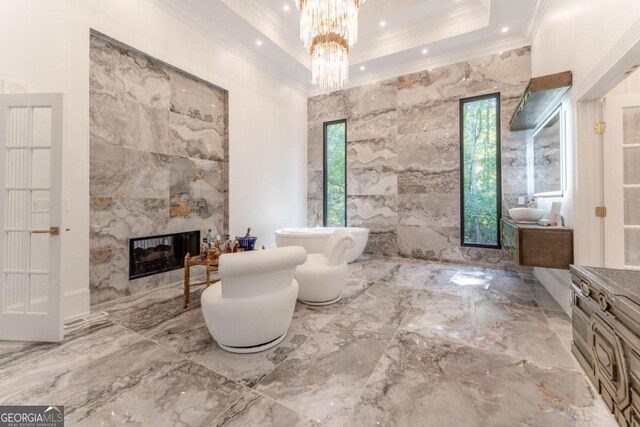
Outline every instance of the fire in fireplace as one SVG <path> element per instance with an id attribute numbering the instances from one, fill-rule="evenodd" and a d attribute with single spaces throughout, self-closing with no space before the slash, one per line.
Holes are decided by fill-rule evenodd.
<path id="1" fill-rule="evenodd" d="M 186 254 L 199 254 L 200 231 L 187 232 L 129 239 L 129 258 L 130 262 L 129 275 L 130 280 L 178 269 L 183 267 L 183 261 Z"/>

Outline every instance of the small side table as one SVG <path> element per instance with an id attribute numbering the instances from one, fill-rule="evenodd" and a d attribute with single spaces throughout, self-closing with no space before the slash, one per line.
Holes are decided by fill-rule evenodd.
<path id="1" fill-rule="evenodd" d="M 183 298 L 184 304 L 183 309 L 189 308 L 188 307 L 190 296 L 190 287 L 204 285 L 207 287 L 212 284 L 219 282 L 220 278 L 211 279 L 211 272 L 218 272 L 219 256 L 215 251 L 209 251 L 206 258 L 204 260 L 201 255 L 191 256 L 188 252 L 185 257 L 184 262 L 184 291 Z M 205 277 L 204 281 L 195 282 L 191 282 L 190 270 L 192 266 L 205 265 Z"/>

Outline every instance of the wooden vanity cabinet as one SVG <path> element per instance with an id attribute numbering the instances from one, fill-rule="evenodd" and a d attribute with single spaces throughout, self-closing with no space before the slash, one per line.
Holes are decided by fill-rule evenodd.
<path id="1" fill-rule="evenodd" d="M 621 426 L 625 427 L 640 426 L 640 272 L 577 266 L 571 266 L 572 327 L 573 331 L 572 352 Z"/>
<path id="2" fill-rule="evenodd" d="M 573 263 L 573 230 L 568 228 L 552 227 L 545 227 L 534 224 L 521 224 L 509 219 L 501 219 L 501 238 L 503 250 L 507 251 L 514 263 L 523 266 L 563 269 L 569 269 L 569 265 Z"/>

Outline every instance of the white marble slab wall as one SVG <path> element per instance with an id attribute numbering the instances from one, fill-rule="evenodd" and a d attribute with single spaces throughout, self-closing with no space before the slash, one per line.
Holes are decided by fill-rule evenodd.
<path id="1" fill-rule="evenodd" d="M 308 106 L 308 189 L 309 225 L 314 225 L 313 211 L 322 213 L 323 123 L 332 120 L 347 119 L 347 161 L 348 225 L 370 227 L 371 234 L 367 252 L 443 261 L 470 262 L 486 264 L 505 264 L 509 262 L 500 250 L 460 247 L 459 172 L 459 99 L 495 92 L 501 92 L 501 112 L 503 211 L 515 205 L 518 197 L 527 194 L 526 142 L 530 135 L 529 131 L 509 132 L 509 120 L 531 75 L 530 47 L 527 47 L 310 98 Z"/>
<path id="2" fill-rule="evenodd" d="M 130 238 L 211 228 L 224 234 L 228 227 L 228 95 L 226 91 L 189 75 L 139 52 L 101 36 L 92 35 L 90 49 L 90 219 L 92 226 L 90 238 L 90 287 L 91 303 L 95 304 L 177 281 L 182 278 L 182 269 L 129 281 L 128 242 Z"/>

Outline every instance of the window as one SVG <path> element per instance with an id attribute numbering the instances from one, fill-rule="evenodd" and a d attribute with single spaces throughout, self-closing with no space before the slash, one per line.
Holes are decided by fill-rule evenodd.
<path id="1" fill-rule="evenodd" d="M 333 227 L 346 225 L 346 120 L 340 120 L 324 123 L 324 225 Z"/>
<path id="2" fill-rule="evenodd" d="M 500 94 L 491 94 L 472 98 L 462 99 L 460 103 L 461 175 L 461 246 L 500 248 L 499 231 L 499 220 L 501 213 L 500 124 Z"/>

